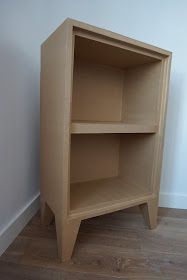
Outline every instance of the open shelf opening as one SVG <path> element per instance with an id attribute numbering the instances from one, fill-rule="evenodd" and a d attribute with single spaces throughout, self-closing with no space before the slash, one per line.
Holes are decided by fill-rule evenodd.
<path id="1" fill-rule="evenodd" d="M 118 48 L 109 44 L 95 41 L 91 39 L 75 36 L 74 59 L 73 84 L 72 103 L 72 122 L 85 122 L 89 123 L 100 122 L 107 122 L 132 124 L 155 125 L 158 123 L 160 95 L 160 85 L 162 62 L 158 59 L 128 50 Z"/>
<path id="2" fill-rule="evenodd" d="M 70 212 L 79 215 L 85 214 L 88 210 L 90 216 L 94 215 L 96 211 L 106 206 L 115 207 L 121 203 L 124 208 L 125 204 L 137 199 L 141 200 L 144 197 L 152 194 L 152 184 L 151 186 L 153 162 L 155 135 L 153 134 L 80 134 L 71 136 L 71 155 L 70 178 L 71 182 L 70 187 Z"/>

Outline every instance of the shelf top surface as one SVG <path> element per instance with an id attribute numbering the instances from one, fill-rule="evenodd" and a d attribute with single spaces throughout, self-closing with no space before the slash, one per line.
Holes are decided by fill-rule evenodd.
<path id="1" fill-rule="evenodd" d="M 87 182 L 75 183 L 71 184 L 71 214 L 93 216 L 98 213 L 103 211 L 109 212 L 115 208 L 120 210 L 120 205 L 122 205 L 122 209 L 126 205 L 136 203 L 137 200 L 144 200 L 144 197 L 151 196 L 151 192 L 139 186 L 125 182 L 125 180 L 119 177 L 114 177 L 92 181 Z"/>
<path id="2" fill-rule="evenodd" d="M 156 124 L 152 123 L 144 123 L 146 124 L 134 123 L 114 122 L 89 122 L 73 121 L 71 125 L 71 132 L 72 134 L 97 133 L 156 133 L 158 128 Z"/>

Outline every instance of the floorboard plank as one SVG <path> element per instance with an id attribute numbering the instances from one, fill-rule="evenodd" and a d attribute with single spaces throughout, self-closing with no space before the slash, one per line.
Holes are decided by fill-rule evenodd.
<path id="1" fill-rule="evenodd" d="M 46 227 L 41 226 L 39 213 L 34 217 L 6 251 L 0 258 L 0 279 L 5 280 L 19 279 L 30 280 L 30 279 L 39 280 L 82 279 L 112 280 L 117 279 L 152 280 L 161 279 L 165 280 L 174 279 L 180 280 L 187 279 L 187 220 L 185 215 L 185 211 L 180 212 L 161 209 L 159 211 L 158 226 L 155 230 L 149 231 L 136 207 L 129 210 L 117 212 L 83 221 L 81 225 L 72 259 L 68 262 L 60 263 L 57 257 L 57 247 L 55 227 L 54 221 L 50 226 Z"/>

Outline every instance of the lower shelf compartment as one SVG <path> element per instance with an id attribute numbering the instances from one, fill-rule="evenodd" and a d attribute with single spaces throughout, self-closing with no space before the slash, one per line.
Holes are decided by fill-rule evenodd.
<path id="1" fill-rule="evenodd" d="M 70 201 L 70 216 L 74 218 L 77 217 L 83 218 L 87 218 L 119 210 L 128 207 L 143 203 L 152 197 L 151 192 L 141 187 L 134 185 L 129 184 L 123 179 L 119 177 L 114 177 L 110 178 L 91 181 L 71 184 Z"/>

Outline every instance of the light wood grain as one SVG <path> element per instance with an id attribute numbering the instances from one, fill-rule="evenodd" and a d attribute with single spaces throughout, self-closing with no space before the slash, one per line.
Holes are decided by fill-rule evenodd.
<path id="1" fill-rule="evenodd" d="M 70 140 L 70 108 L 72 84 L 73 42 L 71 34 L 73 28 L 66 22 L 61 26 L 43 43 L 41 51 L 41 123 L 40 128 L 41 132 L 40 136 L 41 146 L 41 165 L 40 169 L 41 179 L 41 202 L 43 222 L 49 222 L 50 218 L 49 213 L 51 210 L 55 216 L 58 240 L 58 250 L 60 259 L 64 260 L 71 257 L 75 240 L 79 227 L 80 221 L 70 222 L 74 226 L 69 226 L 67 214 L 68 213 L 69 201 L 68 197 L 69 193 L 68 182 L 69 184 L 69 162 Z"/>
<path id="2" fill-rule="evenodd" d="M 153 198 L 155 199 L 150 200 L 144 204 L 142 204 L 139 206 L 141 210 L 143 213 L 144 218 L 150 229 L 155 229 L 157 225 L 157 220 L 158 204 L 158 197 Z"/>
<path id="3" fill-rule="evenodd" d="M 97 65 L 106 65 L 123 69 L 134 66 L 141 65 L 148 63 L 158 61 L 162 59 L 156 57 L 152 57 L 144 53 L 143 54 L 135 47 L 134 50 L 123 45 L 123 43 L 118 43 L 110 38 L 106 39 L 97 35 L 89 34 L 85 32 L 75 32 L 75 59 L 93 62 L 94 64 L 97 63 Z"/>
<path id="4" fill-rule="evenodd" d="M 116 122 L 72 122 L 71 127 L 71 133 L 74 134 L 88 134 L 107 133 L 154 133 L 157 131 L 157 127 L 158 126 L 153 123 L 138 124 L 134 123 Z"/>
<path id="5" fill-rule="evenodd" d="M 87 62 L 79 60 L 75 60 L 74 69 L 73 87 L 72 104 L 72 120 L 76 120 L 103 121 L 121 121 L 122 107 L 123 85 L 124 87 L 123 78 L 124 74 L 122 70 L 118 68 L 108 67 L 106 65 L 102 65 L 94 63 Z"/>
<path id="6" fill-rule="evenodd" d="M 120 137 L 119 161 L 119 168 L 118 172 L 119 176 L 125 178 L 130 184 L 134 184 L 143 188 L 144 189 L 149 189 L 153 193 L 152 175 L 154 162 L 155 134 L 122 134 Z"/>
<path id="7" fill-rule="evenodd" d="M 128 122 L 153 122 L 157 124 L 160 116 L 160 112 L 159 110 L 161 105 L 160 102 L 161 72 L 162 73 L 162 62 L 155 62 L 153 63 L 145 64 L 140 66 L 136 66 L 132 68 L 128 68 L 124 73 L 124 92 L 122 108 L 122 120 Z"/>
<path id="8" fill-rule="evenodd" d="M 61 213 L 57 213 L 55 217 L 56 231 L 57 235 L 58 249 L 58 255 L 61 261 L 65 261 L 70 259 L 73 251 L 80 225 L 80 220 L 75 219 L 71 221 L 63 222 L 62 224 L 62 218 L 60 214 Z"/>
<path id="9" fill-rule="evenodd" d="M 94 180 L 104 178 L 113 177 L 118 175 L 119 153 L 119 144 L 120 146 L 119 136 L 116 134 L 110 134 L 110 137 L 104 134 L 97 134 L 91 135 L 87 134 L 83 135 L 79 135 L 75 134 L 77 135 L 72 135 L 71 140 L 71 155 L 70 172 L 71 176 L 70 179 L 71 183 L 81 182 L 86 181 Z"/>
<path id="10" fill-rule="evenodd" d="M 71 184 L 71 211 L 70 213 L 71 217 L 88 218 L 101 214 L 105 214 L 125 208 L 140 204 L 145 201 L 149 200 L 152 196 L 149 190 L 133 184 L 129 183 L 129 181 L 125 181 L 125 178 L 115 177 L 113 178 L 104 179 L 98 180 Z"/>
<path id="11" fill-rule="evenodd" d="M 42 44 L 41 61 L 41 183 L 42 218 L 44 223 L 49 224 L 54 214 L 56 223 L 59 256 L 61 260 L 68 260 L 71 256 L 81 221 L 86 218 L 104 214 L 135 205 L 143 204 L 149 206 L 143 210 L 149 218 L 148 222 L 153 228 L 156 224 L 157 203 L 152 203 L 153 199 L 157 198 L 159 193 L 167 97 L 171 56 L 170 52 L 114 33 L 73 20 L 68 19 Z"/>
<path id="12" fill-rule="evenodd" d="M 54 217 L 54 214 L 50 208 L 45 201 L 41 198 L 41 221 L 43 225 L 50 225 L 50 224 L 52 221 Z"/>

